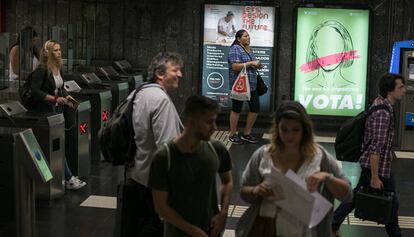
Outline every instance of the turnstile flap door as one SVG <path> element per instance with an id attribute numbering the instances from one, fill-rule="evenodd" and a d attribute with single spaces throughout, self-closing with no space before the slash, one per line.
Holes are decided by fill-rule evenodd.
<path id="1" fill-rule="evenodd" d="M 27 154 L 21 157 L 16 157 L 22 160 L 23 165 L 24 163 L 25 169 L 28 173 L 28 175 L 36 179 L 42 180 L 44 182 L 50 181 L 53 177 L 48 164 L 46 160 L 45 156 L 40 147 L 31 129 L 29 128 L 20 133 L 17 139 L 16 138 L 16 142 L 21 150 L 22 154 Z"/>
<path id="2" fill-rule="evenodd" d="M 115 61 L 115 63 L 119 68 L 126 69 L 131 69 L 132 67 L 132 65 L 126 60 L 121 60 L 119 61 Z"/>
<path id="3" fill-rule="evenodd" d="M 95 75 L 97 74 L 91 73 L 86 73 L 81 75 L 83 79 L 84 78 L 88 83 L 92 83 L 101 84 L 102 82 L 102 80 L 97 76 Z"/>
<path id="4" fill-rule="evenodd" d="M 111 66 L 102 66 L 104 67 L 99 67 L 99 70 L 103 73 L 109 76 L 120 76 L 118 72 Z"/>
<path id="5" fill-rule="evenodd" d="M 0 116 L 4 116 L 8 117 L 14 115 L 22 113 L 27 112 L 26 108 L 18 101 L 10 101 L 10 102 L 2 104 L 0 104 Z"/>
<path id="6" fill-rule="evenodd" d="M 67 92 L 79 92 L 83 89 L 73 80 L 69 80 L 71 81 L 66 81 L 64 82 L 64 86 Z"/>

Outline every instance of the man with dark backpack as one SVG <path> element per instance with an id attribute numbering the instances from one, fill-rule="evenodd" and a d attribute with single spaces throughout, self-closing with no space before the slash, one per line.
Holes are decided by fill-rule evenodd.
<path id="1" fill-rule="evenodd" d="M 157 54 L 152 60 L 148 68 L 148 78 L 149 84 L 145 85 L 135 96 L 133 103 L 132 126 L 136 148 L 135 158 L 127 172 L 127 182 L 128 188 L 135 187 L 134 193 L 138 194 L 134 204 L 133 197 L 123 197 L 123 200 L 128 200 L 128 203 L 124 201 L 122 209 L 126 211 L 128 216 L 122 213 L 122 218 L 127 219 L 121 222 L 133 228 L 125 230 L 122 226 L 122 236 L 162 237 L 163 231 L 163 226 L 161 220 L 155 212 L 150 188 L 148 188 L 148 178 L 153 154 L 159 146 L 179 135 L 183 126 L 175 107 L 171 99 L 168 94 L 177 90 L 179 81 L 182 77 L 181 69 L 184 65 L 180 55 L 166 52 Z M 132 91 L 129 100 L 134 95 Z"/>
<path id="2" fill-rule="evenodd" d="M 391 112 L 385 104 L 379 104 L 371 107 L 367 110 L 360 113 L 354 117 L 347 120 L 342 124 L 336 136 L 335 142 L 334 146 L 337 160 L 349 162 L 358 162 L 360 158 L 364 151 L 362 148 L 364 141 L 364 131 L 366 119 L 368 117 L 374 112 L 378 110 L 385 110 L 391 113 Z M 367 148 L 367 146 L 364 147 Z"/>
<path id="3" fill-rule="evenodd" d="M 362 187 L 376 189 L 394 193 L 391 223 L 385 225 L 388 236 L 396 237 L 400 237 L 401 233 L 398 221 L 398 200 L 395 191 L 395 183 L 393 175 L 391 173 L 391 161 L 393 157 L 392 147 L 394 134 L 394 122 L 395 120 L 392 106 L 403 97 L 406 91 L 404 78 L 400 75 L 386 73 L 379 81 L 379 95 L 372 104 L 369 110 L 384 104 L 389 109 L 377 109 L 367 116 L 365 123 L 363 145 L 361 149 L 363 151 L 359 159 L 361 167 L 361 172 L 359 180 L 354 192 L 355 193 Z M 339 236 L 339 228 L 346 216 L 355 208 L 354 201 L 347 203 L 343 203 L 335 210 L 332 225 L 332 236 L 335 237 Z"/>

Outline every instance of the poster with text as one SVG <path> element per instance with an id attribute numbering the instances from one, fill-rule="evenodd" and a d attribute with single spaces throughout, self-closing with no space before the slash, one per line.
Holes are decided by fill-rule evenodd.
<path id="1" fill-rule="evenodd" d="M 269 89 L 267 93 L 260 97 L 260 106 L 262 112 L 272 112 L 272 105 L 273 71 L 273 60 L 275 12 L 275 8 L 266 6 L 250 6 L 228 5 L 204 4 L 203 44 L 202 81 L 202 94 L 217 101 L 223 109 L 231 109 L 231 104 L 230 93 L 229 76 L 228 53 L 231 45 L 235 39 L 235 34 L 239 29 L 246 29 L 249 33 L 251 41 L 250 45 L 254 54 L 264 67 L 258 71 L 267 85 Z"/>
<path id="2" fill-rule="evenodd" d="M 308 113 L 314 115 L 345 116 L 354 116 L 365 109 L 367 78 L 368 42 L 369 38 L 369 10 L 357 9 L 302 8 L 298 8 L 297 17 L 296 41 L 294 92 L 294 99 L 304 105 Z"/>

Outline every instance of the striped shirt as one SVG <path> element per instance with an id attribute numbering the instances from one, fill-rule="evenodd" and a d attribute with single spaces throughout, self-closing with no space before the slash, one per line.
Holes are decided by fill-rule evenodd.
<path id="1" fill-rule="evenodd" d="M 229 77 L 230 89 L 231 89 L 240 71 L 234 71 L 231 66 L 232 64 L 237 63 L 244 63 L 254 60 L 252 61 L 256 60 L 256 58 L 252 51 L 248 54 L 240 45 L 236 44 L 232 46 L 231 47 L 228 55 L 229 73 Z M 251 67 L 247 67 L 247 73 L 249 80 L 250 85 L 250 89 L 251 91 L 255 91 L 257 82 L 256 75 L 256 69 L 255 69 Z"/>
<path id="2" fill-rule="evenodd" d="M 390 176 L 392 155 L 392 146 L 394 134 L 394 120 L 393 109 L 392 105 L 389 100 L 379 95 L 374 101 L 371 107 L 382 104 L 385 104 L 389 109 L 389 111 L 383 109 L 375 111 L 367 118 L 365 123 L 364 138 L 364 142 L 361 150 L 365 150 L 359 160 L 360 165 L 366 168 L 371 169 L 370 164 L 370 154 L 379 154 L 379 166 L 378 175 L 385 178 L 389 178 Z"/>

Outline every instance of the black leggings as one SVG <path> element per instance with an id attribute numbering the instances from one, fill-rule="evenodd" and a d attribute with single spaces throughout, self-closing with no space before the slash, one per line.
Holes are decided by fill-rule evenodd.
<path id="1" fill-rule="evenodd" d="M 251 96 L 250 101 L 247 101 L 250 109 L 250 112 L 255 113 L 259 113 L 260 111 L 260 102 L 258 94 L 256 90 L 255 91 L 251 91 Z M 241 101 L 232 99 L 232 111 L 237 113 L 241 113 L 242 107 L 244 101 Z"/>

